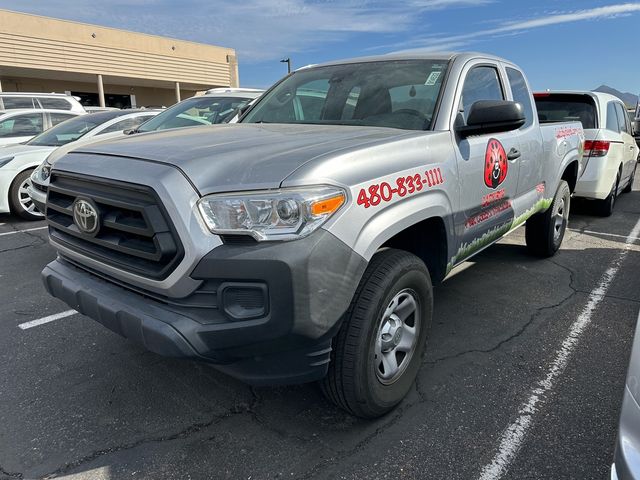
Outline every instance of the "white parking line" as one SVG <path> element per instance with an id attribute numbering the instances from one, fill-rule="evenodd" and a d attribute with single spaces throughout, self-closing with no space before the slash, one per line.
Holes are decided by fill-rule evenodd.
<path id="1" fill-rule="evenodd" d="M 38 227 L 29 229 L 21 230 L 15 230 L 13 231 L 0 233 L 0 236 L 4 236 L 19 233 L 28 232 L 46 229 L 49 227 L 45 226 L 43 227 Z"/>
<path id="2" fill-rule="evenodd" d="M 578 233 L 594 234 L 599 235 L 615 237 L 633 241 L 638 240 L 640 239 L 640 237 L 636 236 L 634 237 L 617 234 L 602 232 L 591 231 L 589 230 L 569 229 L 572 231 Z"/>
<path id="3" fill-rule="evenodd" d="M 20 329 L 24 330 L 55 321 L 78 313 L 76 310 L 69 310 L 62 312 L 45 317 L 27 322 L 17 325 Z"/>
<path id="4" fill-rule="evenodd" d="M 570 357 L 577 345 L 582 334 L 591 322 L 593 313 L 605 296 L 609 287 L 616 275 L 634 240 L 640 233 L 640 219 L 625 240 L 625 247 L 611 263 L 601 278 L 597 287 L 590 293 L 587 304 L 578 317 L 571 326 L 568 334 L 554 356 L 552 361 L 548 367 L 545 377 L 540 380 L 532 391 L 526 402 L 522 404 L 518 412 L 519 416 L 504 432 L 501 439 L 498 451 L 490 463 L 483 468 L 479 477 L 480 480 L 496 480 L 501 478 L 506 474 L 518 451 L 524 442 L 528 431 L 532 424 L 534 415 L 538 412 L 538 404 L 544 401 L 554 387 L 555 382 L 567 366 Z"/>

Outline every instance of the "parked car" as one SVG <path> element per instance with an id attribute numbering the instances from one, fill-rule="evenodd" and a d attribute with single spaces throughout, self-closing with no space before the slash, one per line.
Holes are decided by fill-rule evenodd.
<path id="1" fill-rule="evenodd" d="M 130 133 L 137 133 L 176 128 L 217 124 L 229 122 L 236 114 L 239 109 L 261 95 L 262 91 L 253 89 L 230 89 L 211 89 L 204 95 L 189 98 L 180 102 L 165 110 L 152 120 L 131 131 Z"/>
<path id="2" fill-rule="evenodd" d="M 17 110 L 0 111 L 0 147 L 13 144 L 21 143 L 27 141 L 46 130 L 60 123 L 81 114 L 76 112 L 52 110 L 34 109 Z"/>
<path id="3" fill-rule="evenodd" d="M 567 227 L 571 194 L 581 169 L 584 134 L 579 121 L 540 126 L 527 81 L 516 64 L 488 55 L 407 53 L 335 62 L 298 70 L 271 88 L 234 124 L 142 134 L 78 148 L 54 162 L 46 208 L 51 243 L 59 256 L 42 271 L 47 290 L 81 313 L 160 354 L 204 360 L 251 384 L 298 383 L 319 380 L 328 399 L 355 415 L 375 418 L 394 408 L 409 391 L 421 365 L 432 317 L 433 282 L 441 282 L 455 267 L 526 222 L 526 244 L 533 254 L 548 258 L 559 249 Z"/>
<path id="4" fill-rule="evenodd" d="M 48 93 L 6 92 L 0 92 L 0 110 L 23 109 L 29 109 L 36 108 L 54 110 L 62 110 L 73 111 L 79 113 L 83 113 L 86 111 L 77 98 L 66 94 Z"/>
<path id="5" fill-rule="evenodd" d="M 640 479 L 640 327 L 640 316 L 639 318 L 634 337 L 620 415 L 618 433 L 613 463 L 611 469 L 611 480 L 629 480 Z"/>
<path id="6" fill-rule="evenodd" d="M 619 192 L 630 192 L 632 187 L 639 153 L 639 149 L 632 134 L 632 127 L 623 102 L 615 96 L 605 93 L 585 91 L 540 92 L 534 95 L 539 117 L 541 123 L 551 123 L 561 121 L 580 121 L 584 127 L 586 139 L 584 155 L 586 160 L 586 169 L 578 180 L 574 196 L 593 200 L 598 213 L 604 216 L 611 215 Z"/>
<path id="7" fill-rule="evenodd" d="M 42 191 L 30 185 L 30 177 L 35 168 L 42 164 L 49 154 L 60 146 L 97 136 L 104 138 L 106 134 L 113 133 L 123 135 L 122 130 L 133 127 L 158 113 L 151 111 L 125 111 L 117 110 L 78 116 L 59 124 L 24 143 L 0 148 L 0 212 L 12 212 L 26 219 L 34 220 L 41 219 L 42 215 L 36 206 L 43 207 L 46 197 L 46 190 Z"/>

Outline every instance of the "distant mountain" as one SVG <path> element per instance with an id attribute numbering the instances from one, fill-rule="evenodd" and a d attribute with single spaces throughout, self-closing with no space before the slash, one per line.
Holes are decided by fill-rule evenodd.
<path id="1" fill-rule="evenodd" d="M 633 94 L 626 92 L 628 93 L 621 92 L 613 88 L 606 85 L 602 85 L 598 87 L 593 91 L 611 94 L 616 96 L 622 100 L 627 106 L 631 107 L 635 107 L 637 103 L 638 99 L 638 95 Z"/>

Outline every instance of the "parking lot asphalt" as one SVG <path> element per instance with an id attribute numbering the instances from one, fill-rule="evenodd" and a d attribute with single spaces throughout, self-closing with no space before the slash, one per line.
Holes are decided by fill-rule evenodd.
<path id="1" fill-rule="evenodd" d="M 250 388 L 201 363 L 160 357 L 148 352 L 80 315 L 67 315 L 31 328 L 20 328 L 24 323 L 68 311 L 68 307 L 45 293 L 39 275 L 44 265 L 55 257 L 42 222 L 28 223 L 0 214 L 0 478 L 141 479 L 401 478 L 468 479 L 608 478 L 631 341 L 640 307 L 640 238 L 628 238 L 640 216 L 640 177 L 632 193 L 621 195 L 612 218 L 590 216 L 588 204 L 574 203 L 570 226 L 559 254 L 546 261 L 527 255 L 521 229 L 471 260 L 435 291 L 435 313 L 428 351 L 415 388 L 397 410 L 376 421 L 357 420 L 325 402 L 315 385 L 275 388 Z"/>

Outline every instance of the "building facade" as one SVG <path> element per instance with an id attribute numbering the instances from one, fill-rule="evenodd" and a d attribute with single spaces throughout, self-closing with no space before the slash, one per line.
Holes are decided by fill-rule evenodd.
<path id="1" fill-rule="evenodd" d="M 69 93 L 79 97 L 84 105 L 123 107 L 166 106 L 210 87 L 238 87 L 238 68 L 235 50 L 226 48 L 39 16 L 0 10 L 0 91 Z"/>

